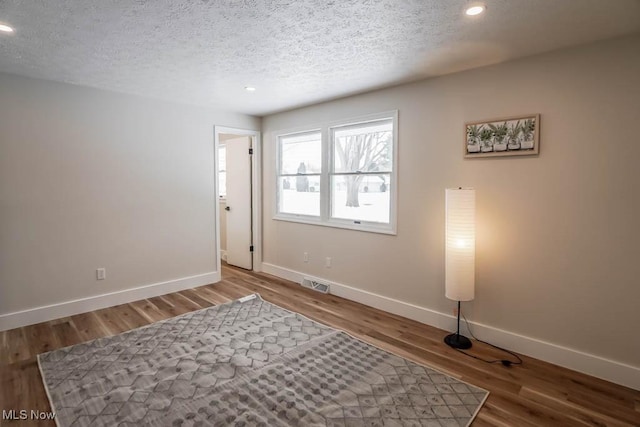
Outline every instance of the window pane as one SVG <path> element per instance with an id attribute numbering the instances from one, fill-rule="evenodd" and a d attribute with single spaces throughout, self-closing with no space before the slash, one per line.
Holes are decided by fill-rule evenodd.
<path id="1" fill-rule="evenodd" d="M 219 173 L 218 177 L 219 195 L 221 197 L 226 197 L 226 149 L 225 145 L 220 145 L 218 148 L 218 161 Z"/>
<path id="2" fill-rule="evenodd" d="M 219 196 L 222 197 L 226 197 L 226 172 L 219 172 L 219 178 L 218 182 L 219 186 Z"/>
<path id="3" fill-rule="evenodd" d="M 319 132 L 291 135 L 280 137 L 280 151 L 281 167 L 280 174 L 290 174 L 303 173 L 311 174 L 320 173 L 322 165 L 321 136 Z"/>
<path id="4" fill-rule="evenodd" d="M 390 223 L 390 174 L 380 174 L 378 175 L 336 175 L 331 177 L 332 193 L 331 213 L 333 218 L 358 220 L 381 223 Z"/>
<path id="5" fill-rule="evenodd" d="M 393 139 L 393 122 L 389 119 L 343 127 L 333 128 L 333 172 L 388 172 L 392 171 Z"/>
<path id="6" fill-rule="evenodd" d="M 278 181 L 279 191 L 279 212 L 284 213 L 318 216 L 320 215 L 320 175 L 310 175 L 308 176 L 286 177 L 279 177 Z"/>
<path id="7" fill-rule="evenodd" d="M 218 161 L 219 171 L 221 172 L 225 172 L 226 170 L 226 146 L 223 145 L 218 147 Z"/>

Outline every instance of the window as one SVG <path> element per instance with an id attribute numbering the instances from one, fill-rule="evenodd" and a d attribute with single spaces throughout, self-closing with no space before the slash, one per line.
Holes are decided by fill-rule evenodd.
<path id="1" fill-rule="evenodd" d="M 391 180 L 393 157 L 393 121 L 388 119 L 372 122 L 331 128 L 332 159 L 331 184 L 331 217 L 359 221 L 388 224 L 390 220 L 390 196 L 389 187 Z"/>
<path id="2" fill-rule="evenodd" d="M 397 140 L 396 133 L 397 111 L 321 126 L 320 130 L 285 134 L 277 137 L 278 150 L 277 205 L 276 219 L 312 223 L 322 225 L 395 234 Z"/>
<path id="3" fill-rule="evenodd" d="M 278 144 L 279 155 L 278 192 L 278 212 L 288 214 L 320 217 L 320 199 L 322 160 L 322 147 L 320 131 L 303 133 L 280 136 Z"/>
<path id="4" fill-rule="evenodd" d="M 219 145 L 218 150 L 218 175 L 219 197 L 220 199 L 226 198 L 226 149 L 225 145 Z"/>

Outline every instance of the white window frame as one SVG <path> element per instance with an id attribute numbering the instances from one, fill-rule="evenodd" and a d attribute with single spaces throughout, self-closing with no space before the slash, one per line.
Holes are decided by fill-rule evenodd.
<path id="1" fill-rule="evenodd" d="M 273 219 L 278 220 L 353 230 L 393 235 L 397 234 L 398 177 L 398 111 L 394 110 L 342 120 L 329 122 L 319 125 L 278 132 L 275 133 L 276 155 L 275 181 L 273 189 L 275 196 Z M 336 218 L 331 218 L 331 190 L 330 181 L 333 158 L 333 130 L 343 127 L 364 124 L 391 119 L 393 127 L 392 168 L 390 175 L 390 184 L 388 188 L 390 195 L 390 202 L 389 223 L 380 223 L 361 220 L 355 220 Z M 299 134 L 318 132 L 321 134 L 322 157 L 322 166 L 320 176 L 320 216 L 314 216 L 279 212 L 280 202 L 280 191 L 278 183 L 281 167 L 281 148 L 280 139 L 287 136 Z"/>
<path id="2" fill-rule="evenodd" d="M 304 128 L 304 130 L 290 131 L 283 133 L 278 133 L 275 139 L 277 152 L 276 159 L 275 192 L 276 195 L 275 200 L 276 201 L 275 208 L 276 212 L 274 216 L 275 219 L 287 220 L 295 222 L 314 223 L 319 223 L 322 216 L 323 203 L 322 198 L 322 189 L 324 184 L 323 179 L 323 172 L 325 168 L 324 142 L 324 134 L 320 128 Z M 314 215 L 298 214 L 279 211 L 280 205 L 280 194 L 278 180 L 281 176 L 297 176 L 294 174 L 280 174 L 282 164 L 281 139 L 291 136 L 319 133 L 321 134 L 321 173 L 310 173 L 305 175 L 320 175 L 320 215 Z"/>

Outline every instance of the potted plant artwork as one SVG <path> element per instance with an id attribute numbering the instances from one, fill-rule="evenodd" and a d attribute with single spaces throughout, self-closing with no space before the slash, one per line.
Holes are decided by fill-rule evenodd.
<path id="1" fill-rule="evenodd" d="M 519 150 L 521 145 L 520 142 L 521 124 L 519 120 L 517 123 L 510 127 L 507 133 L 508 147 L 509 150 Z"/>
<path id="2" fill-rule="evenodd" d="M 481 152 L 486 153 L 484 152 L 489 152 L 493 151 L 493 147 L 492 140 L 494 132 L 492 130 L 488 129 L 484 129 L 480 132 L 481 148 Z"/>
<path id="3" fill-rule="evenodd" d="M 480 134 L 484 126 L 472 125 L 467 127 L 467 152 L 471 153 L 475 153 L 480 152 Z"/>
<path id="4" fill-rule="evenodd" d="M 535 123 L 533 119 L 526 119 L 522 125 L 522 138 L 521 149 L 526 150 L 532 149 L 534 145 L 534 139 Z"/>
<path id="5" fill-rule="evenodd" d="M 493 146 L 493 150 L 497 152 L 502 151 L 506 151 L 507 147 L 506 136 L 508 131 L 508 127 L 506 121 L 502 124 L 495 125 L 493 124 L 489 124 L 490 129 L 493 131 L 493 135 L 494 141 Z"/>
<path id="6" fill-rule="evenodd" d="M 464 123 L 464 137 L 462 141 L 465 158 L 480 158 L 514 156 L 534 156 L 539 154 L 540 120 L 540 114 L 531 114 L 516 116 L 495 118 L 491 120 L 481 120 Z"/>

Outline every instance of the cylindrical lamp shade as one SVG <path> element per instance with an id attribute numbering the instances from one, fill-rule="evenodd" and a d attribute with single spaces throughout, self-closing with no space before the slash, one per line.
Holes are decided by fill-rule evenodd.
<path id="1" fill-rule="evenodd" d="M 468 301 L 474 299 L 475 272 L 475 189 L 446 189 L 445 201 L 446 209 L 446 241 L 445 264 L 445 294 L 447 298 L 457 301 Z"/>

